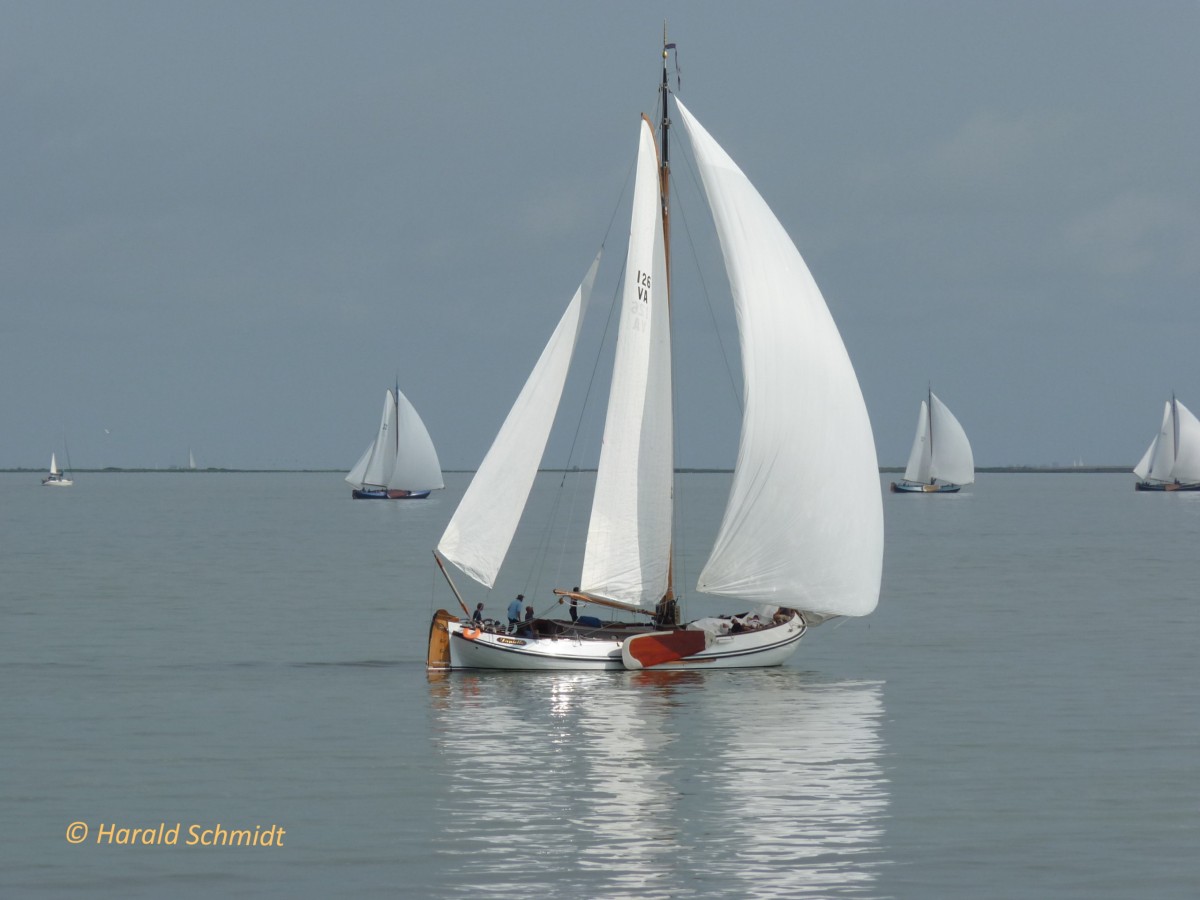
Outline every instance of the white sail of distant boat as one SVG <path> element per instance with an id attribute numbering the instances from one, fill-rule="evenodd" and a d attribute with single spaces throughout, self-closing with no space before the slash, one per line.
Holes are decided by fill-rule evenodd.
<path id="1" fill-rule="evenodd" d="M 1200 490 L 1200 420 L 1172 394 L 1171 400 L 1166 402 L 1160 430 L 1132 471 L 1138 478 L 1134 489 L 1144 491 L 1187 491 Z"/>
<path id="2" fill-rule="evenodd" d="M 376 437 L 344 480 L 352 485 L 352 496 L 356 499 L 421 499 L 444 486 L 440 465 L 434 445 L 424 424 L 409 400 L 398 388 L 386 390 L 382 415 Z"/>
<path id="3" fill-rule="evenodd" d="M 921 401 L 914 439 L 902 482 L 892 483 L 891 490 L 897 493 L 953 493 L 974 482 L 974 464 L 971 446 L 962 426 L 946 405 L 929 389 L 927 399 Z"/>
<path id="4" fill-rule="evenodd" d="M 675 105 L 691 144 L 722 248 L 741 335 L 744 401 L 739 450 L 725 515 L 697 588 L 739 609 L 759 604 L 753 615 L 712 617 L 680 625 L 673 579 L 674 466 L 666 195 L 670 162 L 665 157 L 669 88 L 664 60 L 662 138 L 658 144 L 648 118 L 641 125 L 613 375 L 578 588 L 554 591 L 572 602 L 572 619 L 536 619 L 514 627 L 437 611 L 429 631 L 429 667 L 529 669 L 714 668 L 780 665 L 793 654 L 808 628 L 830 617 L 867 615 L 878 603 L 883 548 L 882 510 L 873 436 L 857 378 L 824 299 L 790 237 L 740 169 L 678 100 Z M 565 312 L 437 546 L 436 557 L 465 616 L 469 608 L 442 563 L 443 557 L 487 589 L 493 586 L 521 516 L 559 403 L 586 296 L 595 276 L 595 262 Z M 642 616 L 650 621 L 602 623 L 596 616 L 574 616 L 576 602 Z M 828 477 L 831 460 L 837 460 L 838 478 Z"/>
<path id="5" fill-rule="evenodd" d="M 64 474 L 59 468 L 57 462 L 56 453 L 52 452 L 49 470 L 47 476 L 42 479 L 43 486 L 72 486 L 74 483 L 73 479 Z"/>
<path id="6" fill-rule="evenodd" d="M 188 468 L 191 470 L 196 470 L 197 468 L 195 459 L 194 454 L 190 448 L 189 451 L 189 463 Z"/>

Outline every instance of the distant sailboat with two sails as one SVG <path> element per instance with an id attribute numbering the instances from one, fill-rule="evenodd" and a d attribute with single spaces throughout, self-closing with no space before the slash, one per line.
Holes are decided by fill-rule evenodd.
<path id="1" fill-rule="evenodd" d="M 1171 400 L 1166 402 L 1159 432 L 1133 470 L 1138 479 L 1134 490 L 1143 491 L 1200 491 L 1200 420 L 1172 394 Z"/>
<path id="2" fill-rule="evenodd" d="M 375 438 L 345 479 L 352 487 L 353 499 L 422 499 L 428 497 L 432 490 L 443 489 L 444 482 L 436 450 L 427 429 L 413 406 L 398 387 L 386 391 L 381 421 Z"/>
<path id="3" fill-rule="evenodd" d="M 953 493 L 974 482 L 974 462 L 970 443 L 962 426 L 946 405 L 929 388 L 926 400 L 921 401 L 915 436 L 903 480 L 891 483 L 891 492 L 896 493 Z"/>

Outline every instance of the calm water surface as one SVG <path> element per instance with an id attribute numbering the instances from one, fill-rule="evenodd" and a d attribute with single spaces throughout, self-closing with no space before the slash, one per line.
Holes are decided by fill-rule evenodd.
<path id="1" fill-rule="evenodd" d="M 982 475 L 972 491 L 948 497 L 884 497 L 888 539 L 882 600 L 873 616 L 818 627 L 786 668 L 749 672 L 577 674 L 464 673 L 427 677 L 422 648 L 430 611 L 453 603 L 429 554 L 466 481 L 462 475 L 425 503 L 354 502 L 337 474 L 79 474 L 74 489 L 43 489 L 36 474 L 0 474 L 0 709 L 5 727 L 0 743 L 0 897 L 517 897 L 1194 898 L 1200 879 L 1200 551 L 1200 496 L 1135 494 L 1131 475 Z M 580 556 L 545 549 L 578 538 L 591 476 L 541 476 L 531 513 L 494 595 L 482 598 L 496 614 L 519 589 L 546 612 L 552 587 L 573 584 Z M 719 516 L 727 475 L 685 475 L 680 485 L 683 584 L 694 582 Z M 190 829 L 209 835 L 224 830 L 286 830 L 281 846 L 186 846 Z M 176 843 L 116 844 L 116 830 L 180 825 Z M 88 829 L 78 845 L 66 838 L 73 822 Z"/>

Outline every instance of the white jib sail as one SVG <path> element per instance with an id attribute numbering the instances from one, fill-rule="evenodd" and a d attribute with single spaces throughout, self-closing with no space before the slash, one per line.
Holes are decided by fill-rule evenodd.
<path id="1" fill-rule="evenodd" d="M 1164 413 L 1159 434 L 1155 439 L 1154 445 L 1154 451 L 1150 461 L 1148 475 L 1151 480 L 1168 481 L 1172 480 L 1175 463 L 1175 434 L 1172 404 L 1169 400 L 1164 406 Z"/>
<path id="2" fill-rule="evenodd" d="M 396 455 L 394 432 L 396 425 L 396 402 L 392 392 L 389 388 L 385 394 L 385 399 L 377 436 L 364 455 L 346 477 L 346 481 L 357 487 L 371 487 L 381 489 L 386 487 L 394 466 Z"/>
<path id="3" fill-rule="evenodd" d="M 440 554 L 482 585 L 491 588 L 509 548 L 531 490 L 561 398 L 584 311 L 595 279 L 600 258 L 598 254 L 551 336 L 445 530 L 437 547 Z"/>
<path id="4" fill-rule="evenodd" d="M 1179 401 L 1175 399 L 1177 445 L 1175 462 L 1172 472 L 1172 479 L 1184 483 L 1200 483 L 1200 422 L 1192 412 Z"/>
<path id="5" fill-rule="evenodd" d="M 925 400 L 921 400 L 919 415 L 912 447 L 904 475 L 905 480 L 916 483 L 922 483 L 931 481 L 930 469 L 932 460 L 929 442 L 929 411 Z"/>
<path id="6" fill-rule="evenodd" d="M 1158 439 L 1157 434 L 1143 455 L 1132 471 L 1140 480 L 1145 480 L 1149 474 L 1150 462 L 1157 447 Z"/>
<path id="7" fill-rule="evenodd" d="M 951 484 L 968 485 L 974 482 L 974 470 L 973 455 L 968 439 L 962 426 L 948 408 L 937 396 L 930 393 L 931 406 L 930 415 L 931 420 L 930 429 L 932 449 L 931 474 L 938 480 Z"/>
<path id="8" fill-rule="evenodd" d="M 344 479 L 356 488 L 362 488 L 363 481 L 374 447 L 374 441 L 364 452 L 358 461 Z"/>
<path id="9" fill-rule="evenodd" d="M 855 373 L 829 310 L 798 249 L 744 174 L 682 105 L 678 104 L 701 174 L 720 240 L 733 294 L 740 334 L 745 400 L 741 438 L 731 492 L 715 546 L 700 576 L 700 591 L 804 609 L 827 615 L 866 615 L 877 606 L 883 558 L 883 512 L 877 461 L 870 423 Z"/>
<path id="10" fill-rule="evenodd" d="M 443 489 L 444 483 L 436 450 L 426 427 L 415 409 L 405 395 L 397 389 L 397 422 L 396 457 L 393 469 L 387 483 L 388 488 L 415 491 Z"/>
<path id="11" fill-rule="evenodd" d="M 642 119 L 630 233 L 614 367 L 580 585 L 583 591 L 645 607 L 654 606 L 664 595 L 668 581 L 673 513 L 673 434 L 668 296 L 657 149 L 650 124 Z"/>
<path id="12" fill-rule="evenodd" d="M 1160 428 L 1160 433 L 1155 435 L 1147 449 L 1139 461 L 1134 467 L 1133 472 L 1140 480 L 1146 480 L 1150 477 L 1153 463 L 1156 456 L 1160 437 L 1165 431 L 1172 411 L 1169 402 L 1164 405 L 1163 419 Z"/>
<path id="13" fill-rule="evenodd" d="M 57 466 L 56 459 L 56 454 L 52 452 L 49 474 L 54 475 L 61 474 Z"/>

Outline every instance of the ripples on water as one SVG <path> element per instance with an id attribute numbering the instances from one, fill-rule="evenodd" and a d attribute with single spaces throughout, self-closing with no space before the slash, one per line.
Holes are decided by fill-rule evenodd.
<path id="1" fill-rule="evenodd" d="M 433 740 L 447 774 L 436 805 L 435 828 L 451 848 L 445 863 L 456 871 L 456 895 L 523 896 L 745 897 L 870 896 L 879 864 L 888 792 L 881 765 L 882 685 L 865 683 L 824 684 L 796 670 L 742 673 L 504 673 L 431 675 Z"/>

